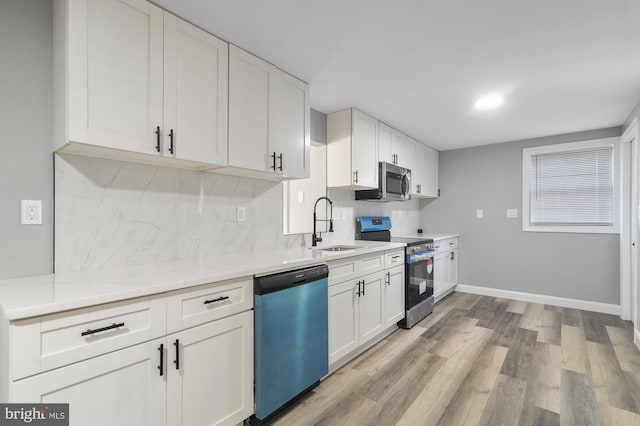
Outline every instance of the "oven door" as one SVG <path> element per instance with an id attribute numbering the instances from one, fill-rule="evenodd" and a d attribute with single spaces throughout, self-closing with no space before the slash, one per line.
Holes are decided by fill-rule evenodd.
<path id="1" fill-rule="evenodd" d="M 434 250 L 426 250 L 421 252 L 406 255 L 406 308 L 407 310 L 434 295 L 433 294 Z"/>

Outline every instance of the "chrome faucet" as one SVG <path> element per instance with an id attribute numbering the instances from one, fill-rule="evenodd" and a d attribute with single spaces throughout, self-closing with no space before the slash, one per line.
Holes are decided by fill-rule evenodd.
<path id="1" fill-rule="evenodd" d="M 322 237 L 317 236 L 316 229 L 316 224 L 318 220 L 323 221 L 329 221 L 329 228 L 328 232 L 333 232 L 332 206 L 332 201 L 328 197 L 324 196 L 318 198 L 315 202 L 313 210 L 313 226 L 312 243 L 312 247 L 316 247 L 318 242 L 322 242 Z M 317 219 L 316 212 L 316 208 L 319 201 L 324 199 L 329 203 L 330 207 L 330 220 L 322 219 Z"/>

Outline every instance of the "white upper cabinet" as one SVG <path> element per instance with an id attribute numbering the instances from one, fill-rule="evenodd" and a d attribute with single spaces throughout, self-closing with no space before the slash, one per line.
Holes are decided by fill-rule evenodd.
<path id="1" fill-rule="evenodd" d="M 408 163 L 407 166 L 411 171 L 411 196 L 418 198 L 433 198 L 438 196 L 437 188 L 438 168 L 438 152 L 428 147 L 409 137 L 406 138 L 406 155 Z"/>
<path id="2" fill-rule="evenodd" d="M 352 108 L 327 115 L 327 186 L 357 189 L 369 189 L 378 187 L 378 120 Z"/>
<path id="3" fill-rule="evenodd" d="M 191 168 L 209 168 L 226 164 L 227 44 L 143 0 L 56 0 L 54 18 L 54 150 L 114 159 Z"/>
<path id="4" fill-rule="evenodd" d="M 267 171 L 273 163 L 269 163 L 269 110 L 276 108 L 270 106 L 270 89 L 275 85 L 276 75 L 276 68 L 272 65 L 249 53 L 232 45 L 230 48 L 229 59 L 229 165 L 252 170 Z"/>
<path id="5" fill-rule="evenodd" d="M 166 12 L 164 18 L 164 123 L 163 130 L 164 150 L 163 155 L 180 159 L 219 165 L 227 165 L 227 110 L 228 88 L 228 44 L 206 32 Z"/>
<path id="6" fill-rule="evenodd" d="M 381 122 L 379 122 L 378 127 L 378 156 L 380 162 L 394 163 L 395 156 L 392 145 L 392 139 L 393 129 Z"/>
<path id="7" fill-rule="evenodd" d="M 159 149 L 155 132 L 162 123 L 163 67 L 163 11 L 149 2 L 137 0 L 80 0 L 74 1 L 56 0 L 56 7 L 54 33 L 55 52 L 54 59 L 55 130 L 54 148 L 59 148 L 71 142 L 148 154 L 159 154 Z"/>
<path id="8" fill-rule="evenodd" d="M 275 179 L 285 179 L 291 177 L 308 177 L 310 138 L 310 123 L 309 90 L 308 85 L 292 77 L 265 61 L 233 45 L 230 47 L 229 64 L 229 165 L 232 169 L 222 171 L 228 173 Z"/>
<path id="9" fill-rule="evenodd" d="M 310 96 L 309 85 L 284 72 L 279 70 L 279 84 L 280 94 L 279 99 L 280 107 L 278 111 L 278 138 L 280 142 L 279 147 L 274 147 L 273 151 L 279 151 L 282 156 L 278 158 L 282 173 L 287 177 L 306 178 L 310 177 Z"/>
<path id="10" fill-rule="evenodd" d="M 405 135 L 402 133 L 392 128 L 392 137 L 391 142 L 393 155 L 393 159 L 392 163 L 406 168 L 407 160 L 405 149 Z"/>
<path id="11" fill-rule="evenodd" d="M 424 162 L 423 181 L 421 184 L 421 194 L 426 197 L 438 197 L 438 168 L 439 152 L 426 146 L 422 146 Z"/>

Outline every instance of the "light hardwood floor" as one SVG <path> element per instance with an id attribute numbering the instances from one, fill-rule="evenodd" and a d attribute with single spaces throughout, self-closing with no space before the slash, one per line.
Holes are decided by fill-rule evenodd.
<path id="1" fill-rule="evenodd" d="M 299 402 L 274 421 L 276 425 L 577 425 L 640 425 L 640 353 L 634 345 L 631 324 L 614 316 L 545 305 L 459 293 L 454 293 L 435 306 L 434 313 L 410 330 L 399 330 L 330 376 Z"/>

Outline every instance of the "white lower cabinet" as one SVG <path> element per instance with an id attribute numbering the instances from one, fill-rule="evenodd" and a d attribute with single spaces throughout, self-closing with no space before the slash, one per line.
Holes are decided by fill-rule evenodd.
<path id="1" fill-rule="evenodd" d="M 392 326 L 405 317 L 405 270 L 404 265 L 391 268 L 385 271 L 384 302 L 384 328 Z"/>
<path id="2" fill-rule="evenodd" d="M 384 278 L 383 272 L 382 271 L 366 276 L 361 280 L 360 293 L 356 292 L 357 297 L 358 323 L 358 332 L 359 342 L 363 343 L 376 335 L 383 330 L 384 320 L 383 302 Z"/>
<path id="3" fill-rule="evenodd" d="M 329 363 L 334 364 L 370 341 L 404 317 L 404 266 L 402 257 L 394 250 L 394 266 L 385 270 L 385 255 L 379 254 L 348 258 L 329 263 Z"/>
<path id="4" fill-rule="evenodd" d="M 435 247 L 436 253 L 434 257 L 434 298 L 436 302 L 448 294 L 454 289 L 458 282 L 458 238 L 451 238 L 446 240 L 436 242 Z"/>
<path id="5" fill-rule="evenodd" d="M 11 385 L 11 401 L 16 402 L 43 403 L 70 403 L 70 425 L 92 425 L 96 426 L 129 425 L 166 425 L 166 387 L 165 378 L 160 375 L 160 348 L 166 339 L 157 339 L 47 372 L 15 382 Z"/>
<path id="6" fill-rule="evenodd" d="M 11 356 L 6 375 L 12 378 L 8 391 L 8 402 L 70 403 L 70 425 L 138 426 L 179 425 L 236 425 L 254 413 L 253 392 L 253 339 L 254 335 L 252 277 L 246 277 L 155 296 L 108 304 L 13 322 L 9 327 L 9 348 L 21 348 L 23 356 Z M 64 357 L 51 357 L 51 352 L 62 353 Z M 57 342 L 47 343 L 52 333 Z M 165 331 L 167 323 L 171 325 L 170 335 Z"/>
<path id="7" fill-rule="evenodd" d="M 237 424 L 253 414 L 253 316 L 251 311 L 239 314 L 174 334 L 167 338 L 168 357 L 167 362 L 167 425 L 212 425 Z"/>

